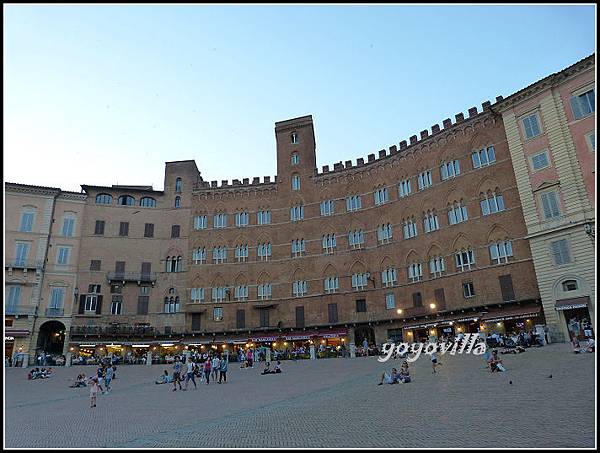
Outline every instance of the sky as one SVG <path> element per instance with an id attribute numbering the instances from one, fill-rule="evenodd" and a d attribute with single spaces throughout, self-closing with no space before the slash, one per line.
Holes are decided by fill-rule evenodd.
<path id="1" fill-rule="evenodd" d="M 595 6 L 533 6 L 277 5 L 39 5 L 4 5 L 4 181 L 81 191 L 80 184 L 109 186 L 113 184 L 152 185 L 157 190 L 163 190 L 164 162 L 194 159 L 204 180 L 229 180 L 276 175 L 274 122 L 306 115 L 314 117 L 318 166 L 359 158 L 398 143 L 469 108 L 500 95 L 505 97 L 595 52 Z"/>

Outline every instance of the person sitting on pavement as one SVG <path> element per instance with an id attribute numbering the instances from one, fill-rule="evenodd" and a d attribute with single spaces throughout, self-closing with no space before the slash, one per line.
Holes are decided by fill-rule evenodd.
<path id="1" fill-rule="evenodd" d="M 381 380 L 377 385 L 383 385 L 384 383 L 392 385 L 393 384 L 397 384 L 399 381 L 399 375 L 396 368 L 391 369 L 391 374 L 386 373 L 385 371 L 382 375 Z"/>
<path id="2" fill-rule="evenodd" d="M 593 353 L 595 350 L 595 343 L 594 339 L 590 337 L 587 343 L 586 347 L 585 352 L 588 352 Z"/>
<path id="3" fill-rule="evenodd" d="M 408 363 L 405 359 L 402 364 L 398 378 L 400 383 L 407 383 L 411 382 L 411 378 L 410 376 Z"/>
<path id="4" fill-rule="evenodd" d="M 580 343 L 576 335 L 573 335 L 571 343 L 573 350 L 573 351 L 575 354 L 579 354 L 581 352 L 581 348 Z"/>
<path id="5" fill-rule="evenodd" d="M 267 374 L 271 374 L 273 371 L 270 370 L 270 362 L 266 362 L 265 368 L 262 372 L 261 374 L 263 375 Z"/>
<path id="6" fill-rule="evenodd" d="M 506 371 L 506 370 L 502 364 L 502 360 L 498 357 L 497 350 L 493 350 L 490 358 L 488 362 L 490 367 L 490 371 L 493 372 L 501 372 Z"/>
<path id="7" fill-rule="evenodd" d="M 278 360 L 276 365 L 275 366 L 273 373 L 280 373 L 282 372 L 281 367 L 281 362 Z"/>
<path id="8" fill-rule="evenodd" d="M 86 378 L 84 374 L 79 374 L 77 377 L 75 382 L 71 385 L 68 387 L 75 388 L 81 387 L 85 387 L 87 386 L 86 382 Z"/>

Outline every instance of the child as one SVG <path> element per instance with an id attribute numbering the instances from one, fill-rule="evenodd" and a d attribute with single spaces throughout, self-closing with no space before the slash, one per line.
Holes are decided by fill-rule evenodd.
<path id="1" fill-rule="evenodd" d="M 434 351 L 431 355 L 432 369 L 433 369 L 432 374 L 436 374 L 437 373 L 436 368 L 439 364 L 440 365 L 442 364 L 438 362 L 437 356 Z"/>
<path id="2" fill-rule="evenodd" d="M 98 377 L 94 375 L 91 379 L 90 386 L 90 397 L 91 401 L 90 402 L 91 406 L 89 407 L 96 407 L 96 401 L 98 390 L 103 391 L 102 387 L 101 386 L 98 381 Z"/>

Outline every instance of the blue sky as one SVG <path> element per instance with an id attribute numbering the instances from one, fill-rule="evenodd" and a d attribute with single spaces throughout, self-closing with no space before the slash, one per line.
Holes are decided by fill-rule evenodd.
<path id="1" fill-rule="evenodd" d="M 163 189 L 164 161 L 195 159 L 205 181 L 276 175 L 274 122 L 309 114 L 314 116 L 318 167 L 364 156 L 397 143 L 445 119 L 501 95 L 508 95 L 595 52 L 595 6 L 360 6 L 265 6 L 203 5 L 90 6 L 4 5 L 4 181 L 57 187 L 78 192 L 81 184 L 146 184 Z"/>

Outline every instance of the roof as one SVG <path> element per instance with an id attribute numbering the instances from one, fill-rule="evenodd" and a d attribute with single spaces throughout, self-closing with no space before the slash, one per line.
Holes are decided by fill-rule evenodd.
<path id="1" fill-rule="evenodd" d="M 119 191 L 126 191 L 139 192 L 159 194 L 164 194 L 164 191 L 160 191 L 151 189 L 151 186 L 121 186 L 123 185 L 115 186 L 102 186 L 90 185 L 82 184 L 81 186 L 83 191 L 88 192 L 91 190 L 95 190 L 112 191 L 110 192 Z M 150 189 L 144 188 L 142 187 L 150 187 Z"/>

